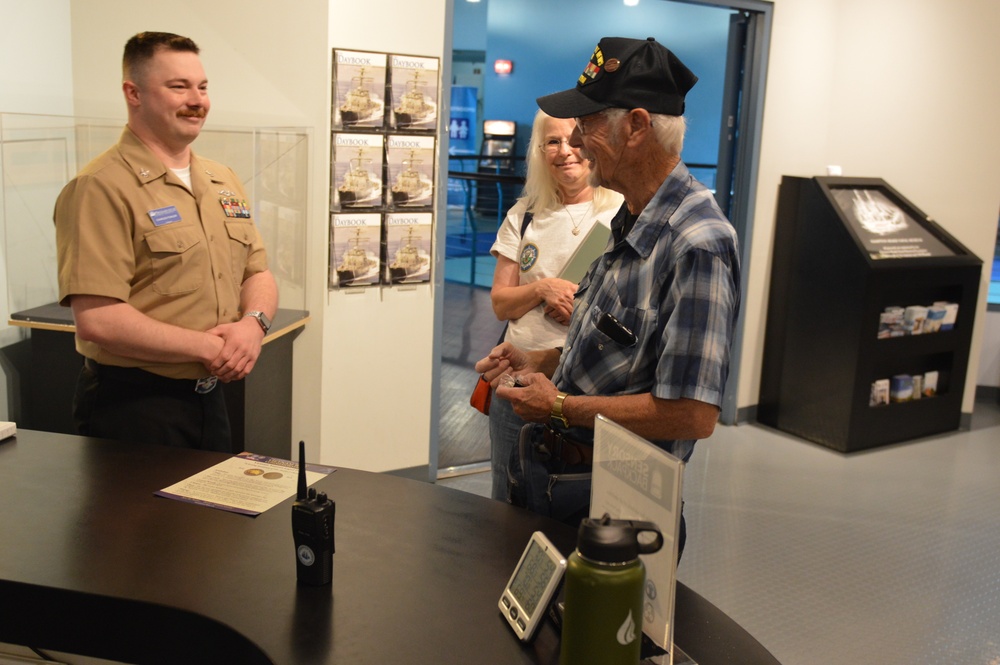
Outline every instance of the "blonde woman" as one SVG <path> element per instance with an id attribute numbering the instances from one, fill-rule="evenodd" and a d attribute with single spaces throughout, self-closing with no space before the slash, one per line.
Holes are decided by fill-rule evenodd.
<path id="1" fill-rule="evenodd" d="M 490 250 L 497 260 L 491 292 L 492 305 L 498 320 L 509 321 L 504 339 L 525 350 L 561 347 L 566 336 L 577 284 L 558 277 L 578 247 L 597 223 L 607 227 L 624 200 L 619 193 L 590 185 L 592 163 L 568 143 L 576 123 L 571 119 L 556 119 L 539 110 L 535 117 L 528 147 L 526 183 L 522 195 L 509 211 L 497 234 L 497 240 Z M 507 400 L 492 400 L 490 412 L 490 425 L 493 499 L 507 500 L 507 463 L 523 421 L 514 414 Z M 524 226 L 525 214 L 530 214 L 530 221 Z"/>

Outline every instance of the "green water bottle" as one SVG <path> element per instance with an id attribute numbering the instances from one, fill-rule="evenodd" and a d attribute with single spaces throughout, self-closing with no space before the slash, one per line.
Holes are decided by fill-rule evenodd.
<path id="1" fill-rule="evenodd" d="M 565 605 L 561 640 L 560 665 L 637 665 L 640 661 L 645 569 L 638 555 L 654 553 L 662 548 L 663 535 L 655 524 L 648 522 L 616 520 L 605 514 L 601 519 L 584 519 L 579 528 L 577 548 L 569 557 L 565 578 Z M 656 534 L 652 542 L 639 543 L 638 534 L 644 532 Z"/>

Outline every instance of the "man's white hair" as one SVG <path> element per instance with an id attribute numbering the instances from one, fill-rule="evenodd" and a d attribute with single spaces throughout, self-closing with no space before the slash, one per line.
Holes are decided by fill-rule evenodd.
<path id="1" fill-rule="evenodd" d="M 663 149 L 670 154 L 680 156 L 683 146 L 686 129 L 686 121 L 684 116 L 677 116 L 662 114 L 651 114 L 651 121 L 656 139 Z M 603 112 L 611 125 L 615 130 L 628 112 L 628 109 L 620 108 L 609 108 Z"/>

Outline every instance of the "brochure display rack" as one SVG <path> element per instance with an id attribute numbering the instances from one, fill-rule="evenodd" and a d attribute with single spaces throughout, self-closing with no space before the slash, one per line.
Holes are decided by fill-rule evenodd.
<path id="1" fill-rule="evenodd" d="M 785 177 L 781 183 L 778 206 L 758 416 L 758 421 L 842 452 L 856 451 L 959 428 L 982 261 L 880 178 Z"/>
<path id="2" fill-rule="evenodd" d="M 329 289 L 383 285 L 411 285 L 431 282 L 439 89 L 439 59 L 431 57 L 333 49 L 333 96 L 331 146 L 330 243 Z"/>

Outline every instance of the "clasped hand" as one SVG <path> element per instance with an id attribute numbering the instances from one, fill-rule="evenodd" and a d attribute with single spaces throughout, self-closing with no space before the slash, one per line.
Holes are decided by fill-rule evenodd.
<path id="1" fill-rule="evenodd" d="M 263 331 L 254 319 L 244 318 L 236 322 L 222 324 L 205 332 L 220 339 L 223 343 L 217 355 L 211 362 L 206 364 L 207 369 L 222 382 L 227 383 L 245 378 L 253 368 L 260 354 Z"/>
<path id="2" fill-rule="evenodd" d="M 569 281 L 557 278 L 550 278 L 545 280 L 543 299 L 545 314 L 564 326 L 568 325 L 573 311 L 574 298 L 578 285 Z"/>

